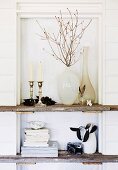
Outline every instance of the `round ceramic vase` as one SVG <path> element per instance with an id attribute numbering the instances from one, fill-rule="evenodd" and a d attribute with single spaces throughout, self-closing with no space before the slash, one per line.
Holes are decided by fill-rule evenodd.
<path id="1" fill-rule="evenodd" d="M 79 80 L 77 76 L 72 70 L 70 67 L 67 67 L 62 74 L 60 74 L 58 81 L 58 94 L 62 104 L 69 105 L 75 104 L 74 103 L 76 100 L 78 96 L 78 88 L 80 84 L 79 85 Z"/>

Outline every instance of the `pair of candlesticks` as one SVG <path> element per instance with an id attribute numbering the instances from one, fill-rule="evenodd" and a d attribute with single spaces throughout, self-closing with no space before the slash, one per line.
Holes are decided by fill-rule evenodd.
<path id="1" fill-rule="evenodd" d="M 42 96 L 42 89 L 43 81 L 38 81 L 39 93 L 38 91 L 39 100 L 37 104 L 40 105 L 42 104 L 41 100 Z M 30 89 L 30 99 L 33 99 L 33 91 L 34 81 L 29 81 Z"/>

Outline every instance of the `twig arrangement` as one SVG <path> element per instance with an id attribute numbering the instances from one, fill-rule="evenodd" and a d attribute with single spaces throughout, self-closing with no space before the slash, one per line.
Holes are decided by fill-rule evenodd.
<path id="1" fill-rule="evenodd" d="M 90 24 L 91 22 L 91 18 L 90 20 L 86 25 L 84 20 L 80 22 L 79 21 L 79 15 L 78 10 L 73 14 L 72 15 L 71 11 L 67 8 L 69 15 L 69 20 L 64 20 L 61 10 L 60 13 L 60 17 L 55 16 L 58 26 L 58 31 L 57 35 L 54 33 L 48 33 L 46 29 L 41 27 L 38 21 L 37 22 L 43 32 L 44 35 L 43 36 L 41 35 L 39 36 L 43 39 L 41 40 L 47 40 L 52 52 L 51 55 L 55 57 L 58 61 L 59 60 L 68 67 L 72 66 L 73 65 L 79 60 L 79 56 L 77 55 L 76 54 L 78 48 L 81 40 L 85 31 Z M 56 45 L 56 49 L 55 47 L 54 45 Z"/>

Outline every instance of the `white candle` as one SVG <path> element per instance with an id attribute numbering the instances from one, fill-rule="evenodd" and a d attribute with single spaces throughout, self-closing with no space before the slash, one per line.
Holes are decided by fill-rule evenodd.
<path id="1" fill-rule="evenodd" d="M 43 81 L 43 74 L 42 63 L 40 61 L 39 66 L 39 80 L 37 81 Z"/>
<path id="2" fill-rule="evenodd" d="M 33 64 L 31 62 L 29 65 L 29 81 L 34 81 L 33 78 Z"/>

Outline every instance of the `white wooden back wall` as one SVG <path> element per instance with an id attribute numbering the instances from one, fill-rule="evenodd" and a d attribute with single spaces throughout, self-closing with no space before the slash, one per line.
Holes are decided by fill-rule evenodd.
<path id="1" fill-rule="evenodd" d="M 105 51 L 106 53 L 104 67 L 105 65 L 105 77 L 104 81 L 106 89 L 105 92 L 105 103 L 108 104 L 118 104 L 118 68 L 117 70 L 118 64 L 118 56 L 117 52 L 118 46 L 118 20 L 116 19 L 118 16 L 118 1 L 114 0 L 106 0 L 105 15 L 106 20 L 105 21 L 105 33 L 106 31 L 105 40 Z M 103 142 L 102 147 L 103 148 L 102 152 L 105 154 L 109 154 L 113 155 L 118 154 L 118 138 L 116 133 L 114 133 L 118 131 L 118 112 L 105 112 L 102 117 L 103 138 Z"/>
<path id="2" fill-rule="evenodd" d="M 1 0 L 0 3 L 0 105 L 15 105 L 16 103 L 16 5 L 15 0 Z M 4 154 L 8 155 L 9 154 L 16 154 L 16 125 L 17 121 L 15 113 L 1 113 L 0 116 L 0 155 Z M 0 164 L 0 169 L 3 170 L 8 170 L 8 169 L 12 170 L 16 170 L 16 165 L 14 164 Z"/>
<path id="3" fill-rule="evenodd" d="M 16 32 L 17 34 L 16 27 L 16 0 L 1 0 L 0 3 L 0 105 L 15 105 L 17 100 L 17 91 L 16 93 L 17 81 L 16 77 L 17 73 L 16 68 L 17 67 L 16 60 L 17 60 L 16 53 Z M 117 71 L 118 57 L 117 53 L 118 45 L 118 21 L 114 18 L 117 18 L 118 14 L 118 0 L 106 0 L 106 3 L 104 3 L 104 0 L 87 0 L 79 1 L 75 0 L 73 1 L 69 0 L 63 1 L 55 1 L 53 0 L 49 3 L 60 3 L 65 4 L 71 3 L 75 4 L 79 2 L 83 3 L 92 4 L 92 3 L 101 4 L 103 3 L 103 9 L 106 14 L 106 22 L 105 26 L 106 30 L 105 42 L 103 43 L 106 48 L 105 52 L 106 54 L 103 63 L 105 68 L 104 73 L 104 80 L 103 78 L 104 84 L 104 103 L 111 104 L 118 104 L 118 92 L 117 88 L 118 84 L 118 69 Z M 17 148 L 16 150 L 17 140 L 16 142 L 17 134 L 17 117 L 15 113 L 0 113 L 0 154 L 16 154 Z M 117 112 L 113 113 L 114 112 L 107 112 L 100 118 L 103 125 L 101 128 L 103 131 L 102 136 L 104 139 L 102 142 L 102 152 L 106 154 L 113 154 L 117 153 L 118 154 L 117 150 L 118 146 L 117 142 L 118 140 L 114 133 L 114 129 L 118 132 L 118 117 Z M 0 164 L 0 169 L 8 170 L 7 169 L 13 170 L 17 169 L 15 164 Z M 21 169 L 28 170 L 37 169 L 41 168 L 44 169 L 43 165 L 39 165 L 33 166 L 21 167 Z M 37 0 L 18 0 L 18 2 L 28 3 L 29 2 L 33 2 L 37 3 L 38 2 L 45 3 L 48 1 L 46 0 L 41 1 Z M 108 170 L 113 168 L 117 170 L 117 166 L 113 167 L 113 164 L 105 164 L 102 166 L 103 170 Z M 62 166 L 64 167 L 60 169 L 78 169 L 79 166 L 73 165 L 69 166 L 69 165 Z M 87 170 L 91 169 L 91 166 L 85 166 L 81 165 L 80 169 L 87 169 Z M 96 166 L 92 169 L 101 169 L 101 166 Z M 55 169 L 59 169 L 61 165 L 60 166 L 54 165 Z M 12 137 L 8 135 L 12 133 Z M 51 170 L 51 164 L 50 167 Z"/>

